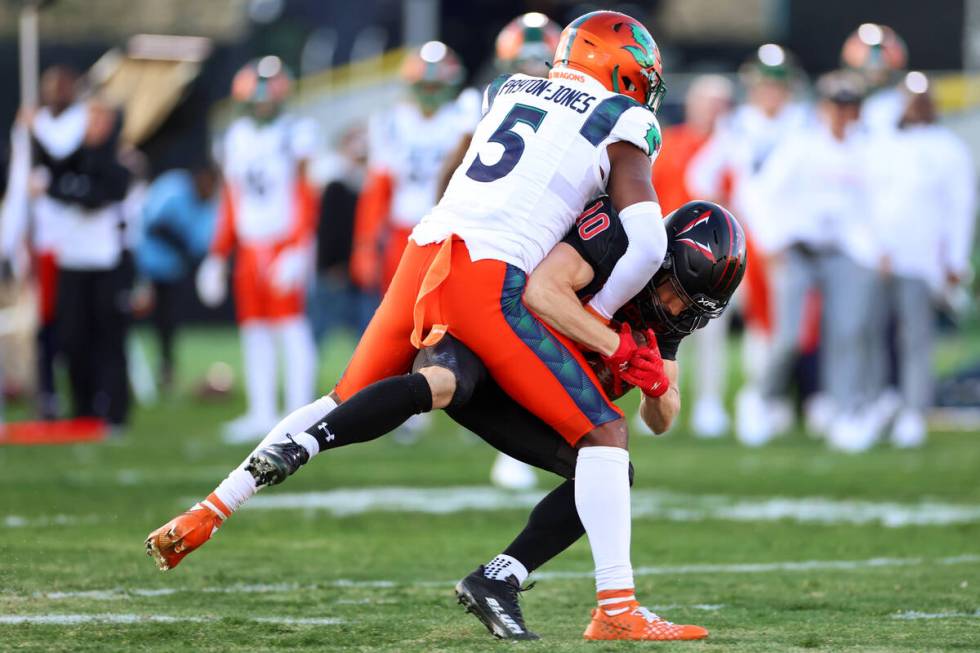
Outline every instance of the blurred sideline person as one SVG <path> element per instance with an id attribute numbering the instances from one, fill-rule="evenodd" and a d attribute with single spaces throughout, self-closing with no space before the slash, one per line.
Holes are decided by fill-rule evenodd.
<path id="1" fill-rule="evenodd" d="M 336 158 L 337 168 L 321 193 L 316 239 L 315 278 L 310 290 L 307 308 L 315 342 L 319 345 L 328 336 L 339 329 L 345 329 L 356 335 L 363 332 L 377 303 L 350 282 L 350 263 L 356 208 L 364 181 L 367 152 L 366 134 L 363 126 L 357 124 L 342 135 Z"/>
<path id="2" fill-rule="evenodd" d="M 752 404 L 748 416 L 756 428 L 744 443 L 757 446 L 771 439 L 784 425 L 773 423 L 771 405 L 786 398 L 793 366 L 798 351 L 806 298 L 814 288 L 819 290 L 822 302 L 821 384 L 833 402 L 834 417 L 827 436 L 831 446 L 846 451 L 861 450 L 871 433 L 866 407 L 871 398 L 871 350 L 877 337 L 871 319 L 880 261 L 879 228 L 875 225 L 870 194 L 868 138 L 859 124 L 860 103 L 866 88 L 861 78 L 853 72 L 837 71 L 824 75 L 817 82 L 820 122 L 787 138 L 767 159 L 758 183 L 769 202 L 768 248 L 775 300 L 775 327 L 762 400 Z"/>
<path id="3" fill-rule="evenodd" d="M 26 206 L 17 225 L 8 225 L 22 234 L 28 228 L 33 232 L 42 297 L 41 368 L 42 415 L 53 418 L 53 342 L 66 358 L 72 398 L 72 416 L 103 418 L 115 432 L 126 424 L 130 405 L 125 346 L 129 315 L 129 296 L 132 280 L 132 264 L 127 242 L 125 200 L 130 189 L 131 173 L 119 159 L 119 138 L 122 124 L 121 113 L 94 100 L 79 100 L 79 76 L 69 67 L 55 66 L 46 70 L 41 79 L 42 107 L 22 113 L 21 120 L 29 134 L 33 170 L 18 181 L 26 187 L 16 191 L 29 200 L 33 223 L 28 227 Z M 12 236 L 9 242 L 18 242 L 22 237 Z"/>
<path id="4" fill-rule="evenodd" d="M 497 74 L 522 74 L 537 77 L 547 77 L 550 63 L 561 35 L 561 27 L 542 13 L 530 12 L 515 17 L 502 28 L 495 41 L 495 51 L 494 68 Z M 491 480 L 496 486 L 514 489 L 527 489 L 537 485 L 537 478 L 531 467 L 502 452 L 497 457 L 491 469 Z M 439 176 L 437 195 L 441 197 L 449 183 L 451 177 L 462 161 L 469 147 L 473 134 L 471 129 L 464 134 L 456 147 L 444 160 Z"/>
<path id="5" fill-rule="evenodd" d="M 392 284 L 333 393 L 285 418 L 208 498 L 148 535 L 147 552 L 166 570 L 206 540 L 225 518 L 264 485 L 281 482 L 320 452 L 368 437 L 369 426 L 387 432 L 392 414 L 446 408 L 454 392 L 452 375 L 427 366 L 410 374 L 416 353 L 450 333 L 477 355 L 503 390 L 577 448 L 575 506 L 589 539 L 596 571 L 596 607 L 584 636 L 588 639 L 698 639 L 708 635 L 702 627 L 673 625 L 644 608 L 635 597 L 631 560 L 628 427 L 621 410 L 612 403 L 579 347 L 598 352 L 609 371 L 655 398 L 669 392 L 670 384 L 654 344 L 638 342 L 627 325 L 618 332 L 605 322 L 646 286 L 665 260 L 667 235 L 649 175 L 661 142 L 656 113 L 666 92 L 659 49 L 646 27 L 628 15 L 600 10 L 578 17 L 564 29 L 548 79 L 504 74 L 486 87 L 483 114 L 470 148 L 437 206 L 415 228 Z M 583 306 L 575 297 L 544 286 L 529 295 L 527 277 L 575 225 L 583 204 L 607 191 L 626 231 L 628 246 L 610 272 L 608 282 Z M 694 299 L 702 311 L 719 307 L 711 298 Z M 730 266 L 721 282 L 731 284 L 738 266 Z M 332 418 L 339 410 L 351 420 L 345 424 Z M 595 216 L 594 229 L 608 218 Z"/>
<path id="6" fill-rule="evenodd" d="M 159 342 L 160 364 L 158 375 L 160 385 L 165 391 L 171 389 L 174 379 L 174 349 L 179 317 L 183 308 L 183 280 L 190 275 L 207 252 L 213 239 L 217 209 L 218 173 L 211 164 L 201 164 L 192 170 L 176 169 L 165 172 L 152 182 L 146 192 L 142 209 L 142 237 L 136 252 L 137 273 L 149 286 L 148 308 L 152 311 L 152 322 Z"/>
<path id="7" fill-rule="evenodd" d="M 550 63 L 560 38 L 561 27 L 545 15 L 538 12 L 529 12 L 515 17 L 499 32 L 495 42 L 495 52 L 494 67 L 496 74 L 523 74 L 538 77 L 547 77 Z M 456 147 L 444 161 L 440 175 L 437 195 L 441 197 L 449 183 L 451 176 L 462 161 L 470 144 L 473 134 L 471 130 L 464 134 Z"/>
<path id="8" fill-rule="evenodd" d="M 279 58 L 268 55 L 243 67 L 233 79 L 232 95 L 244 113 L 232 122 L 224 138 L 221 161 L 224 181 L 215 236 L 209 254 L 197 272 L 198 291 L 205 304 L 215 306 L 225 299 L 228 258 L 235 249 L 234 298 L 242 346 L 247 404 L 247 414 L 225 425 L 225 438 L 230 442 L 252 441 L 277 420 L 277 339 L 282 350 L 285 385 L 285 413 L 312 401 L 315 378 L 316 351 L 305 309 L 307 286 L 311 275 L 317 200 L 306 178 L 307 162 L 316 147 L 317 131 L 314 123 L 282 111 L 292 80 Z"/>
<path id="9" fill-rule="evenodd" d="M 861 73 L 870 91 L 862 106 L 861 121 L 868 130 L 877 135 L 890 132 L 897 128 L 905 108 L 905 96 L 899 85 L 907 64 L 908 55 L 906 45 L 900 36 L 890 27 L 873 23 L 864 23 L 846 39 L 841 51 L 841 63 L 843 67 Z"/>
<path id="10" fill-rule="evenodd" d="M 694 199 L 687 182 L 687 173 L 692 160 L 708 141 L 719 121 L 731 109 L 734 92 L 732 82 L 720 75 L 702 75 L 692 81 L 685 98 L 685 122 L 664 128 L 664 146 L 654 165 L 653 181 L 664 212 L 670 212 Z M 729 424 L 728 416 L 724 406 L 725 384 L 728 372 L 726 339 L 728 314 L 726 313 L 693 334 L 690 341 L 697 348 L 694 383 L 695 399 L 691 414 L 691 428 L 695 435 L 702 437 L 719 437 L 727 431 Z M 641 419 L 634 423 L 641 430 L 644 426 Z"/>
<path id="11" fill-rule="evenodd" d="M 735 299 L 741 306 L 746 326 L 742 356 L 745 384 L 736 397 L 736 437 L 750 439 L 755 423 L 749 416 L 746 406 L 759 401 L 772 327 L 770 296 L 771 277 L 762 254 L 767 250 L 769 224 L 766 208 L 771 200 L 760 192 L 758 177 L 772 152 L 789 137 L 804 127 L 811 119 L 806 107 L 794 100 L 794 87 L 799 81 L 800 74 L 793 55 L 777 44 L 768 43 L 761 46 L 740 69 L 740 79 L 748 90 L 747 101 L 722 119 L 709 140 L 693 157 L 687 169 L 686 186 L 694 196 L 723 202 L 730 193 L 730 204 L 741 220 L 746 232 L 749 255 L 753 262 L 746 271 L 746 282 Z M 709 327 L 714 332 L 707 335 L 717 347 L 727 333 L 727 318 Z M 723 348 L 713 354 L 719 379 L 725 373 Z M 775 419 L 785 424 L 790 417 L 784 408 Z"/>
<path id="12" fill-rule="evenodd" d="M 402 65 L 401 75 L 408 87 L 408 98 L 371 117 L 368 130 L 368 175 L 357 208 L 351 266 L 352 279 L 360 288 L 384 293 L 390 284 L 413 229 L 438 201 L 437 186 L 442 163 L 464 133 L 471 132 L 479 118 L 479 100 L 475 93 L 459 92 L 466 73 L 456 53 L 440 41 L 429 41 L 407 55 Z M 423 415 L 410 421 L 400 430 L 396 441 L 406 444 L 413 443 L 431 422 L 431 416 Z"/>
<path id="13" fill-rule="evenodd" d="M 970 275 L 970 256 L 976 217 L 975 165 L 964 143 L 950 130 L 938 124 L 936 109 L 927 77 L 919 72 L 910 72 L 902 85 L 905 106 L 896 130 L 876 146 L 874 166 L 882 192 L 876 194 L 876 214 L 881 227 L 878 234 L 885 251 L 881 269 L 885 277 L 877 298 L 875 352 L 880 361 L 876 368 L 887 368 L 886 335 L 889 317 L 893 317 L 897 330 L 896 339 L 900 408 L 891 433 L 891 443 L 904 448 L 924 445 L 927 433 L 925 415 L 932 402 L 932 350 L 936 303 Z"/>

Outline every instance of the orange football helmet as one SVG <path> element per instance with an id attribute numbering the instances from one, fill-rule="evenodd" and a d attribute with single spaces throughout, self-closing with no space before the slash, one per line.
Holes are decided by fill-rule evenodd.
<path id="1" fill-rule="evenodd" d="M 553 63 L 555 68 L 568 68 L 588 74 L 602 83 L 608 90 L 628 96 L 656 111 L 662 102 L 666 89 L 662 74 L 662 62 L 658 46 L 646 28 L 637 20 L 625 14 L 612 11 L 595 11 L 574 19 L 562 32 Z"/>
<path id="2" fill-rule="evenodd" d="M 884 84 L 892 77 L 906 68 L 908 57 L 906 45 L 901 37 L 890 27 L 873 23 L 864 23 L 847 38 L 842 48 L 841 61 L 844 66 L 864 73 L 873 84 Z"/>
<path id="3" fill-rule="evenodd" d="M 553 59 L 561 34 L 560 26 L 543 14 L 536 12 L 529 12 L 516 17 L 503 28 L 496 39 L 496 67 L 502 72 L 517 72 L 537 76 L 546 76 L 549 62 Z"/>
<path id="4" fill-rule="evenodd" d="M 244 103 L 267 103 L 278 104 L 283 102 L 289 95 L 291 84 L 291 77 L 288 70 L 278 57 L 269 55 L 248 63 L 237 72 L 232 83 L 232 96 L 234 100 Z"/>

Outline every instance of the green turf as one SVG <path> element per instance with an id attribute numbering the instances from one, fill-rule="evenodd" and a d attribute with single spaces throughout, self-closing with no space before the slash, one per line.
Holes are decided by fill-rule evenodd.
<path id="1" fill-rule="evenodd" d="M 122 439 L 97 445 L 0 449 L 0 619 L 14 615 L 123 614 L 210 620 L 128 624 L 0 625 L 0 650 L 77 651 L 263 651 L 267 650 L 490 651 L 504 647 L 453 603 L 451 583 L 500 550 L 524 523 L 525 510 L 445 514 L 373 513 L 337 518 L 322 512 L 247 510 L 232 518 L 213 541 L 170 574 L 156 571 L 141 549 L 146 533 L 207 492 L 248 450 L 219 443 L 217 425 L 242 411 L 239 394 L 225 403 L 201 404 L 188 397 L 192 383 L 214 359 L 237 364 L 237 343 L 230 331 L 194 331 L 181 344 L 182 382 L 177 396 L 136 413 L 131 431 Z M 633 523 L 633 558 L 637 568 L 889 559 L 879 566 L 758 571 L 678 569 L 636 577 L 640 597 L 672 620 L 699 623 L 712 631 L 706 642 L 655 645 L 659 650 L 766 651 L 980 651 L 980 618 L 967 616 L 909 620 L 895 618 L 908 611 L 971 616 L 980 608 L 980 523 L 890 528 L 879 525 L 803 524 L 792 521 L 682 521 L 642 518 Z M 739 448 L 732 441 L 698 442 L 680 431 L 662 439 L 635 439 L 632 456 L 638 470 L 637 488 L 757 499 L 765 497 L 819 497 L 912 503 L 925 499 L 968 506 L 980 506 L 980 440 L 972 433 L 938 433 L 923 452 L 900 452 L 883 447 L 859 458 L 833 454 L 800 434 L 757 452 Z M 410 448 L 385 440 L 324 455 L 282 487 L 264 494 L 392 485 L 427 487 L 485 484 L 493 453 L 439 416 L 431 433 Z M 590 579 L 545 577 L 523 600 L 529 623 L 544 639 L 521 647 L 536 651 L 621 650 L 638 645 L 596 645 L 581 641 L 593 595 Z M 541 571 L 586 573 L 591 565 L 588 547 L 582 542 Z M 344 343 L 325 352 L 324 383 L 344 365 Z M 259 623 L 261 617 L 342 620 L 339 624 Z M 112 595 L 57 597 L 52 592 L 117 591 Z M 17 526 L 12 515 L 29 520 L 28 526 Z M 360 581 L 385 581 L 368 587 Z"/>

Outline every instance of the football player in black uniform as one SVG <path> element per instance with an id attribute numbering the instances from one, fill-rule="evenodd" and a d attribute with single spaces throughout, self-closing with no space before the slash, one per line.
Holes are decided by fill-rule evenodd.
<path id="1" fill-rule="evenodd" d="M 457 387 L 446 413 L 499 450 L 531 465 L 556 473 L 566 480 L 542 500 L 532 512 L 526 527 L 502 553 L 466 577 L 456 586 L 457 599 L 497 637 L 511 639 L 533 639 L 537 637 L 526 628 L 516 596 L 528 574 L 570 546 L 585 533 L 576 511 L 573 480 L 577 450 L 507 395 L 493 382 L 480 360 L 461 343 L 449 336 L 433 347 L 422 350 L 416 358 L 415 369 L 436 366 L 452 371 Z M 666 432 L 680 408 L 676 355 L 680 340 L 722 313 L 742 277 L 746 264 L 744 236 L 738 223 L 724 208 L 709 202 L 696 201 L 686 204 L 667 217 L 668 248 L 665 263 L 646 288 L 615 316 L 616 321 L 629 324 L 636 330 L 649 329 L 654 333 L 670 386 L 667 392 L 655 397 L 643 394 L 640 414 L 655 433 Z M 544 274 L 558 292 L 574 292 L 583 303 L 602 287 L 629 242 L 607 197 L 599 199 L 579 219 L 576 227 L 556 249 L 565 248 L 564 253 L 552 253 L 534 274 Z M 597 355 L 589 358 L 609 397 L 618 398 L 631 388 L 616 380 Z"/>

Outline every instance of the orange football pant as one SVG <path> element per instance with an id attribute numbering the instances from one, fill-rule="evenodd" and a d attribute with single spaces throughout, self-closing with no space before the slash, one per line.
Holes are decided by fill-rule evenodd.
<path id="1" fill-rule="evenodd" d="M 409 372 L 419 346 L 435 344 L 446 331 L 466 345 L 483 361 L 492 377 L 505 392 L 573 444 L 599 425 L 622 418 L 622 412 L 610 401 L 578 348 L 568 339 L 549 328 L 528 310 L 522 300 L 527 275 L 517 268 L 497 260 L 471 261 L 465 242 L 455 237 L 442 243 L 421 246 L 409 242 L 391 284 L 335 390 L 343 401 L 373 382 Z"/>

